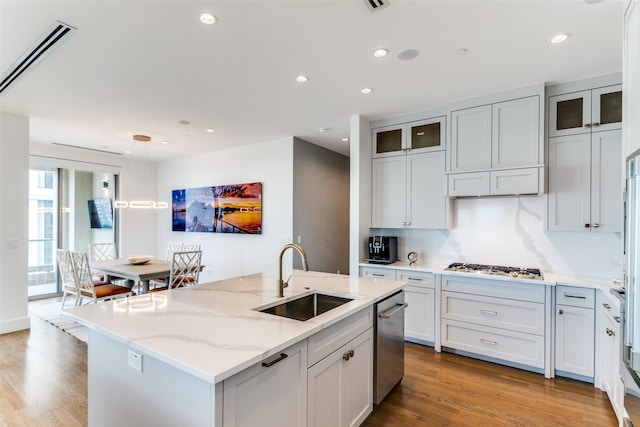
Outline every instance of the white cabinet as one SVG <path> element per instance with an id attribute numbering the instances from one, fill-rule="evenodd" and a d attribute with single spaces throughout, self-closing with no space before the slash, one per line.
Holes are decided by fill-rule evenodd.
<path id="1" fill-rule="evenodd" d="M 348 427 L 360 425 L 373 410 L 373 328 L 369 329 L 342 347 L 336 350 L 308 369 L 308 427 L 315 427 L 334 426 L 339 427 L 343 426 Z M 272 389 L 272 394 L 280 390 Z"/>
<path id="2" fill-rule="evenodd" d="M 548 229 L 552 231 L 582 231 L 605 232 L 621 232 L 622 184 L 621 130 L 601 132 L 585 133 L 549 138 L 549 160 L 548 164 L 549 176 Z"/>
<path id="3" fill-rule="evenodd" d="M 451 136 L 449 144 L 448 195 L 454 197 L 519 194 L 536 194 L 542 191 L 540 170 L 542 166 L 543 148 L 541 141 L 541 92 L 531 96 L 524 96 L 513 99 L 460 109 L 451 110 Z"/>
<path id="4" fill-rule="evenodd" d="M 435 342 L 435 279 L 433 273 L 405 271 L 400 269 L 397 273 L 397 280 L 409 283 L 404 289 L 405 297 L 405 301 L 408 305 L 405 310 L 405 317 L 404 321 L 405 329 L 404 335 L 406 341 L 431 345 Z"/>
<path id="5" fill-rule="evenodd" d="M 640 14 L 638 0 L 631 0 L 625 10 L 624 19 L 623 52 L 623 120 L 624 124 L 623 135 L 624 144 L 625 148 L 624 153 L 626 157 L 632 154 L 640 148 L 640 120 L 636 119 L 640 116 Z"/>
<path id="6" fill-rule="evenodd" d="M 606 392 L 617 416 L 620 421 L 623 417 L 624 411 L 624 386 L 620 374 L 621 352 L 620 313 L 620 304 L 616 301 L 605 299 L 600 308 L 601 318 L 601 325 L 598 332 L 601 336 L 601 359 L 600 363 L 602 375 L 602 390 Z"/>
<path id="7" fill-rule="evenodd" d="M 224 381 L 223 402 L 223 422 L 225 427 L 236 426 L 288 426 L 295 427 L 305 425 L 307 417 L 307 341 L 303 340 L 275 355 L 235 375 Z"/>
<path id="8" fill-rule="evenodd" d="M 445 154 L 443 150 L 429 152 L 405 154 L 372 159 L 372 191 L 371 228 L 404 228 L 427 229 L 442 229 L 447 227 L 447 204 L 445 174 Z"/>
<path id="9" fill-rule="evenodd" d="M 595 315 L 594 311 L 595 297 L 594 289 L 563 286 L 556 286 L 556 311 L 555 322 L 556 326 L 555 365 L 556 374 L 593 382 L 594 373 L 595 337 Z"/>
<path id="10" fill-rule="evenodd" d="M 599 131 L 621 129 L 622 121 L 622 85 L 617 85 L 610 86 L 552 96 L 549 99 L 549 110 L 548 133 L 549 137 L 554 137 Z"/>
<path id="11" fill-rule="evenodd" d="M 382 267 L 360 267 L 360 276 L 363 277 L 375 279 L 390 280 L 396 280 L 396 273 L 395 269 L 391 269 Z"/>
<path id="12" fill-rule="evenodd" d="M 372 157 L 375 158 L 393 156 L 410 152 L 417 153 L 444 149 L 445 121 L 445 117 L 442 116 L 433 118 L 405 123 L 380 127 L 373 129 L 373 144 Z"/>

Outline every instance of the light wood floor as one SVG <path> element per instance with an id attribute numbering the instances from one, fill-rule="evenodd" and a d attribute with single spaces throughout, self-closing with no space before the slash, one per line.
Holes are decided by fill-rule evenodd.
<path id="1" fill-rule="evenodd" d="M 433 349 L 413 344 L 406 344 L 405 373 L 403 384 L 392 392 L 365 423 L 366 427 L 399 426 L 581 426 L 616 427 L 617 422 L 605 394 L 590 384 L 559 378 L 549 381 L 541 375 L 445 353 L 436 353 Z M 87 422 L 87 345 L 38 318 L 32 317 L 32 330 L 0 335 L 0 426 L 65 426 L 85 426 Z"/>

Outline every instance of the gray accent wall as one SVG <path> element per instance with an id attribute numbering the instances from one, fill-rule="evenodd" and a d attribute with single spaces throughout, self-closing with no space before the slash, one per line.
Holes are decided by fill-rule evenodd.
<path id="1" fill-rule="evenodd" d="M 307 254 L 310 269 L 316 271 L 349 274 L 349 158 L 294 137 L 293 188 L 293 242 L 301 245 Z M 294 268 L 302 268 L 299 255 L 294 253 L 293 262 Z"/>

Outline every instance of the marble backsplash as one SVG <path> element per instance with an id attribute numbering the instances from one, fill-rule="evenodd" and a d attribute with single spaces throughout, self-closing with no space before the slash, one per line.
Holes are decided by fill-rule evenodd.
<path id="1" fill-rule="evenodd" d="M 414 251 L 418 253 L 419 261 L 423 263 L 448 264 L 452 262 L 467 262 L 537 268 L 558 274 L 620 278 L 622 274 L 622 233 L 572 232 L 553 232 L 545 230 L 546 200 L 545 196 L 524 196 L 518 197 L 474 198 L 456 200 L 453 205 L 456 218 L 456 228 L 446 230 L 371 229 L 372 234 L 398 235 L 398 258 L 405 261 L 408 253 Z"/>

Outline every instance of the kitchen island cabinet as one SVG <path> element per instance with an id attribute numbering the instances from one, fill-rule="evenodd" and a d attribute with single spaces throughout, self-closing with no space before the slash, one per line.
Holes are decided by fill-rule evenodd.
<path id="1" fill-rule="evenodd" d="M 372 408 L 371 377 L 373 373 L 371 332 L 373 304 L 401 290 L 404 284 L 394 281 L 381 281 L 324 273 L 295 271 L 285 291 L 285 298 L 278 298 L 277 274 L 255 275 L 135 297 L 67 310 L 67 315 L 89 327 L 89 423 L 90 427 L 119 425 L 190 426 L 256 425 L 273 426 L 305 426 L 308 418 L 308 363 L 320 354 L 310 342 L 320 341 L 334 347 L 330 354 L 343 349 L 349 354 L 352 349 L 358 362 L 343 372 L 350 377 L 347 392 L 360 397 L 341 412 L 357 426 L 368 413 L 366 407 Z M 353 300 L 306 321 L 299 321 L 265 313 L 258 310 L 313 292 L 320 292 L 346 297 Z M 339 332 L 329 337 L 325 334 L 335 330 Z"/>

